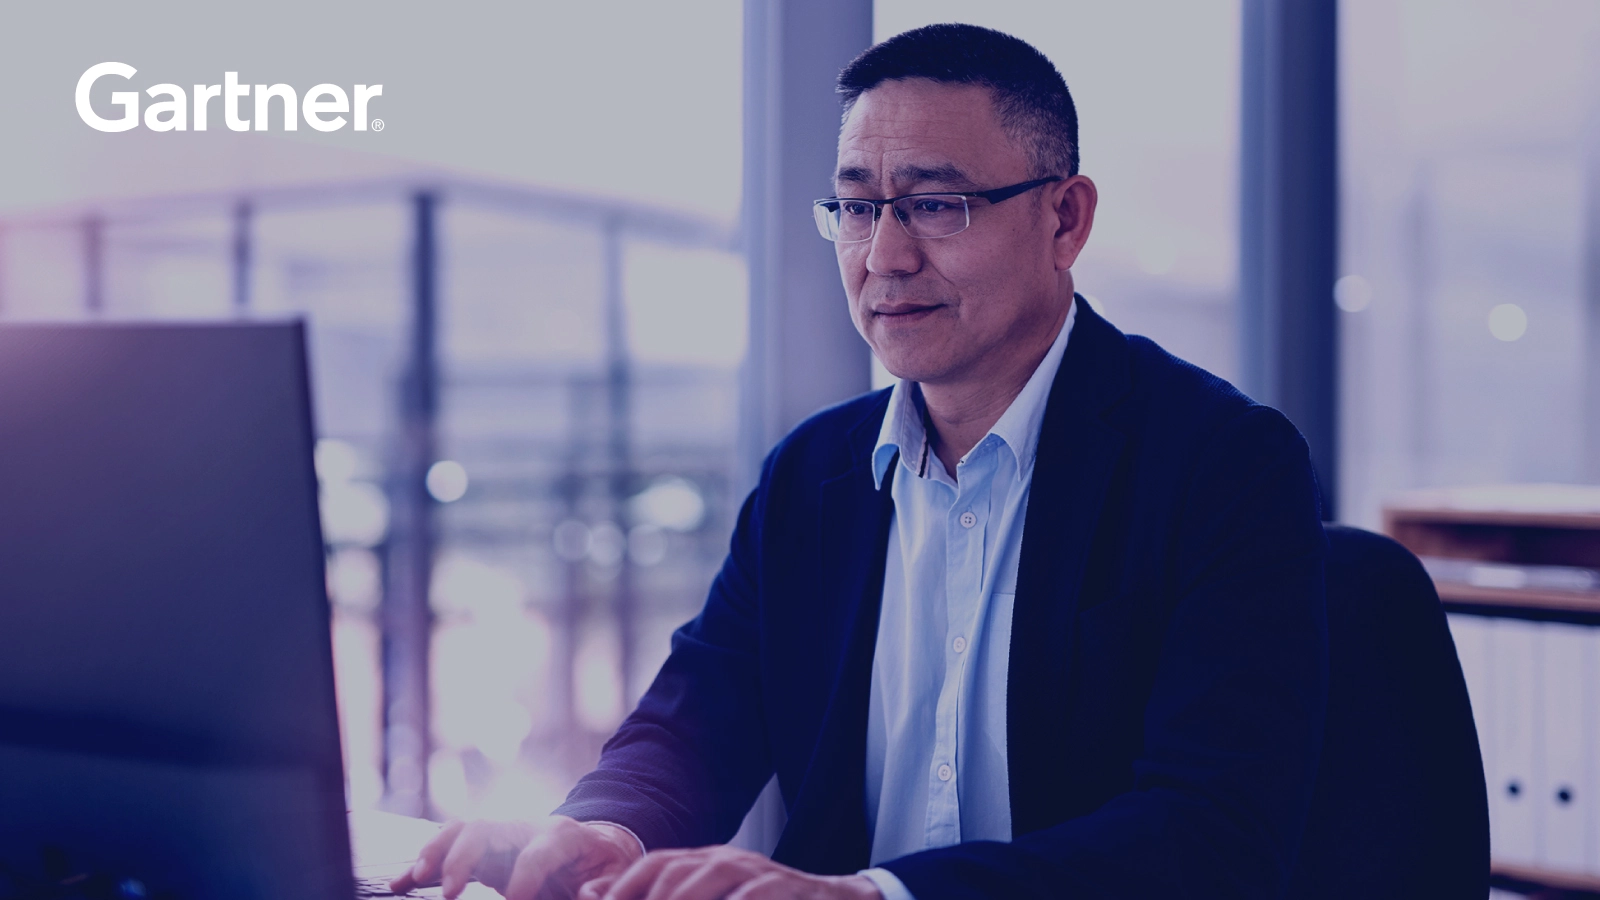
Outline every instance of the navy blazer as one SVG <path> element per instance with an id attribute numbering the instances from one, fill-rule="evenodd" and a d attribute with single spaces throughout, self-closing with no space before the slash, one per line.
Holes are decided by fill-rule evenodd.
<path id="1" fill-rule="evenodd" d="M 1277 897 L 1288 883 L 1311 796 L 1326 707 L 1325 541 L 1306 443 L 1285 417 L 1141 337 L 1124 335 L 1080 300 L 1076 321 L 1047 402 L 1024 523 L 1009 659 L 1007 733 L 1011 842 L 966 842 L 885 862 L 918 899 L 997 897 Z M 671 653 L 649 690 L 557 813 L 627 825 L 652 849 L 726 842 L 761 789 L 775 773 L 789 817 L 773 858 L 815 873 L 852 873 L 870 861 L 864 776 L 869 685 L 892 508 L 889 484 L 875 489 L 869 461 L 889 398 L 885 389 L 822 411 L 793 430 L 767 457 L 758 486 L 743 504 L 727 558 L 699 615 L 674 634 Z"/>

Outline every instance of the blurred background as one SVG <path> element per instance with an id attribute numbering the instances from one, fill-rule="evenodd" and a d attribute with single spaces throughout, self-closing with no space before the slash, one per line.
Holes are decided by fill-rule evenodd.
<path id="1" fill-rule="evenodd" d="M 1600 154 L 1600 4 L 1590 0 L 1342 0 L 1318 38 L 1331 60 L 1308 94 L 1294 94 L 1264 0 L 904 0 L 464 5 L 321 4 L 290 0 L 249 11 L 210 4 L 33 4 L 6 10 L 0 60 L 0 320 L 306 318 L 310 327 L 322 507 L 350 804 L 434 816 L 543 814 L 586 768 L 667 655 L 670 632 L 699 609 L 761 455 L 788 427 L 821 405 L 890 381 L 851 331 L 829 246 L 811 229 L 808 200 L 827 195 L 838 110 L 827 80 L 868 43 L 929 22 L 962 21 L 998 28 L 1034 43 L 1060 67 L 1079 107 L 1083 168 L 1102 192 L 1094 234 L 1075 271 L 1078 287 L 1110 320 L 1288 410 L 1312 441 L 1330 510 L 1339 521 L 1380 530 L 1385 508 L 1418 488 L 1555 483 L 1554 504 L 1583 507 L 1600 477 Z M 97 133 L 77 118 L 71 92 L 86 67 L 110 59 L 136 66 L 135 85 L 206 82 L 381 84 L 382 131 Z M 1255 207 L 1284 157 L 1309 160 L 1332 202 L 1310 225 Z M 1304 328 L 1282 322 L 1268 255 L 1281 229 L 1313 244 Z M 1270 138 L 1301 102 L 1325 124 L 1283 144 Z M 1312 399 L 1282 386 L 1304 369 Z M 1580 866 L 1600 874 L 1600 840 Z M 111 116 L 108 81 L 94 103 Z"/>

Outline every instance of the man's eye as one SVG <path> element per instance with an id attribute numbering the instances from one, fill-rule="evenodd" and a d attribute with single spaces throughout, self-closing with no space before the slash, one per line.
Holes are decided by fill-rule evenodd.
<path id="1" fill-rule="evenodd" d="M 929 214 L 936 214 L 949 211 L 953 206 L 948 200 L 937 198 L 920 198 L 914 205 L 913 210 L 918 213 Z"/>
<path id="2" fill-rule="evenodd" d="M 841 201 L 840 208 L 843 215 L 853 217 L 871 217 L 874 209 L 873 204 L 856 201 Z"/>

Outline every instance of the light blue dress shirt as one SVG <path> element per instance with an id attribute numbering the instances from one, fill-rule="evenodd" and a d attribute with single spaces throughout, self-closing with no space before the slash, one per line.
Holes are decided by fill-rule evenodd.
<path id="1" fill-rule="evenodd" d="M 903 380 L 894 385 L 873 456 L 873 474 L 879 488 L 896 453 L 900 463 L 891 488 L 894 507 L 871 680 L 866 757 L 866 796 L 872 865 L 907 854 L 973 840 L 1011 840 L 1007 763 L 1006 696 L 1012 611 L 1025 513 L 1044 408 L 1075 319 L 1076 298 L 1061 330 L 1026 385 L 988 433 L 959 462 L 953 479 L 928 445 L 919 385 Z M 915 900 L 906 887 L 887 869 L 863 870 L 888 900 Z"/>

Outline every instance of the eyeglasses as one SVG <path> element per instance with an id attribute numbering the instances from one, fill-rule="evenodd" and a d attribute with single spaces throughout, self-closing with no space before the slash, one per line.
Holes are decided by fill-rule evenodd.
<path id="1" fill-rule="evenodd" d="M 1040 186 L 1062 180 L 1061 176 L 1051 176 L 986 191 L 919 193 L 878 200 L 855 198 L 827 198 L 814 201 L 814 216 L 819 231 L 825 239 L 838 243 L 855 243 L 872 239 L 884 205 L 892 206 L 896 217 L 912 238 L 939 238 L 952 236 L 966 229 L 970 222 L 970 206 L 973 199 L 995 204 Z"/>

